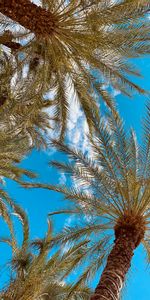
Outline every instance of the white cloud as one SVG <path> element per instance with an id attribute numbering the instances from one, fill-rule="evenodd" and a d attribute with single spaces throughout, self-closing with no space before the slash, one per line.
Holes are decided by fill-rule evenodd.
<path id="1" fill-rule="evenodd" d="M 117 90 L 118 89 L 113 89 L 112 94 L 113 97 L 115 97 L 119 95 L 120 93 L 121 95 L 121 91 Z"/>
<path id="2" fill-rule="evenodd" d="M 39 5 L 37 6 L 41 5 L 41 0 L 33 0 L 30 2 L 32 2 L 37 5 Z"/>
<path id="3" fill-rule="evenodd" d="M 66 181 L 66 177 L 64 173 L 61 173 L 60 177 L 59 178 L 59 184 L 64 185 L 65 185 Z"/>
<path id="4" fill-rule="evenodd" d="M 84 114 L 81 108 L 80 103 L 72 82 L 71 78 L 67 75 L 65 84 L 66 88 L 66 93 L 69 105 L 69 116 L 68 120 L 66 137 L 69 145 L 73 146 L 74 147 L 91 156 L 91 150 L 87 136 L 89 133 L 88 125 Z M 50 138 L 57 138 L 58 134 L 58 131 L 52 130 L 50 128 L 49 133 Z M 55 90 L 53 90 L 46 94 L 45 97 L 50 99 L 53 100 L 55 94 Z M 45 110 L 49 115 L 51 118 L 53 115 L 53 108 L 49 107 L 51 108 L 49 108 Z M 49 153 L 50 155 L 54 153 L 55 152 L 51 151 Z M 53 128 L 53 122 L 50 121 L 50 123 Z M 106 87 L 108 86 L 104 85 L 106 89 Z"/>
<path id="5" fill-rule="evenodd" d="M 74 87 L 70 78 L 68 76 L 66 79 L 66 94 L 68 95 L 69 109 L 69 117 L 67 127 L 67 132 L 66 137 L 70 145 L 76 147 L 76 148 L 81 150 L 84 152 L 89 153 L 90 151 L 89 143 L 87 138 L 87 134 L 89 133 L 87 122 L 83 112 L 80 107 L 79 100 L 74 89 Z M 53 100 L 55 94 L 55 90 L 53 90 L 46 94 L 45 97 L 50 99 Z M 57 138 L 58 131 L 57 133 L 56 131 L 51 129 L 50 128 L 49 133 L 50 138 Z M 49 115 L 51 118 L 53 115 L 53 108 L 49 107 L 51 108 L 45 109 L 45 110 Z M 50 124 L 53 128 L 53 124 L 50 120 Z M 49 154 L 51 155 L 51 150 Z"/>
<path id="6" fill-rule="evenodd" d="M 71 113 L 69 118 L 68 125 L 67 137 L 70 144 L 70 145 L 75 147 L 80 150 L 84 153 L 86 152 L 86 153 L 90 154 L 90 148 L 88 140 L 87 135 L 89 132 L 88 125 L 85 117 L 84 114 L 81 109 L 78 101 L 72 97 L 72 98 L 70 101 L 70 109 Z"/>
<path id="7" fill-rule="evenodd" d="M 65 222 L 64 227 L 72 225 L 72 223 L 74 223 L 76 216 L 77 215 L 73 214 L 67 218 Z"/>

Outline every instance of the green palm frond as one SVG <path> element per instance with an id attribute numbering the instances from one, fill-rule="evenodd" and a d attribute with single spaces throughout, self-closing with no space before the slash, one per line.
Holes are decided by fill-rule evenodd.
<path id="1" fill-rule="evenodd" d="M 66 91 L 65 82 L 66 81 L 58 71 L 56 74 L 56 83 L 57 81 L 56 94 L 54 100 L 55 105 L 54 118 L 54 119 L 59 120 L 60 120 L 61 124 L 61 126 L 60 139 L 64 140 L 64 135 L 66 131 L 68 115 L 69 113 L 69 105 Z"/>
<path id="2" fill-rule="evenodd" d="M 4 190 L 0 188 L 0 213 L 1 217 L 3 220 L 7 225 L 9 232 L 10 236 L 8 237 L 2 237 L 0 238 L 0 242 L 2 242 L 8 244 L 12 249 L 12 253 L 15 253 L 17 250 L 17 240 L 15 235 L 15 231 L 14 224 L 12 218 L 12 216 L 15 212 L 16 214 L 16 209 L 18 208 L 17 204 L 14 202 Z"/>

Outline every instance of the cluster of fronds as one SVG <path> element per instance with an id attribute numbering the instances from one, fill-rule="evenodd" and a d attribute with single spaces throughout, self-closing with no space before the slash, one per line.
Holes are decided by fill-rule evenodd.
<path id="1" fill-rule="evenodd" d="M 29 65 L 28 76 L 31 81 L 41 93 L 51 92 L 53 96 L 53 117 L 59 130 L 60 136 L 63 139 L 67 126 L 67 120 L 69 116 L 70 104 L 75 96 L 78 100 L 85 114 L 90 130 L 95 126 L 96 121 L 99 121 L 99 107 L 96 99 L 102 98 L 108 106 L 114 109 L 113 100 L 110 93 L 106 90 L 105 85 L 109 85 L 129 96 L 135 90 L 141 93 L 146 92 L 130 80 L 128 75 L 139 75 L 138 71 L 128 63 L 128 59 L 149 53 L 149 31 L 148 22 L 144 16 L 149 10 L 150 5 L 146 0 L 127 0 L 114 2 L 110 1 L 53 1 L 45 0 L 40 3 L 44 12 L 50 12 L 50 17 L 54 16 L 55 22 L 54 30 L 51 34 L 44 32 L 40 35 L 36 35 L 36 28 L 30 23 L 30 31 L 17 26 L 11 20 L 10 24 L 13 29 L 13 37 L 12 41 L 16 42 L 20 41 L 21 47 L 16 54 L 13 50 L 13 55 L 18 56 L 19 61 L 18 68 Z M 10 29 L 8 17 L 6 16 L 1 19 L 3 32 L 9 28 Z M 32 94 L 34 87 L 31 90 L 31 97 L 36 103 L 33 110 L 36 110 L 38 101 L 36 96 Z M 5 11 L 6 4 L 2 4 L 0 8 L 2 12 Z M 43 25 L 46 29 L 46 19 L 45 24 L 41 24 L 41 31 Z M 33 10 L 31 16 L 36 17 Z M 4 34 L 5 40 L 7 36 L 9 34 Z M 30 99 L 30 94 L 26 94 Z M 22 53 L 22 59 L 19 58 Z"/>
<path id="2" fill-rule="evenodd" d="M 0 67 L 1 71 L 0 80 L 1 85 L 0 92 L 0 131 L 9 133 L 11 135 L 15 134 L 24 137 L 28 140 L 28 150 L 35 146 L 37 147 L 46 146 L 46 139 L 47 131 L 51 129 L 50 118 L 48 114 L 44 110 L 48 109 L 51 105 L 51 100 L 44 100 L 43 97 L 38 88 L 25 77 L 23 75 L 21 72 L 17 72 L 16 67 L 17 62 L 10 56 L 6 55 L 3 51 L 1 54 L 1 63 Z M 31 84 L 32 86 L 32 92 L 31 89 Z"/>
<path id="3" fill-rule="evenodd" d="M 7 242 L 12 248 L 12 254 L 13 252 L 11 263 L 9 264 L 11 273 L 10 282 L 1 290 L 0 295 L 1 298 L 7 300 L 36 300 L 59 299 L 66 300 L 64 299 L 77 300 L 89 300 L 90 290 L 83 285 L 78 286 L 75 290 L 71 285 L 67 285 L 64 280 L 65 278 L 73 269 L 77 265 L 78 261 L 82 254 L 82 249 L 85 243 L 81 243 L 71 248 L 63 253 L 62 249 L 56 250 L 54 247 L 54 240 L 51 223 L 48 221 L 48 231 L 46 235 L 43 239 L 37 239 L 31 242 L 29 238 L 29 226 L 27 217 L 23 210 L 18 206 L 14 204 L 14 213 L 22 223 L 23 233 L 23 240 L 21 245 L 19 246 L 13 234 L 13 240 L 10 238 L 6 239 L 6 238 L 1 239 L 1 242 Z"/>
<path id="4" fill-rule="evenodd" d="M 28 178 L 34 178 L 37 176 L 33 172 L 26 169 L 22 168 L 19 164 L 29 150 L 29 141 L 27 137 L 20 134 L 14 133 L 9 134 L 4 130 L 0 130 L 0 186 L 1 184 L 0 191 L 0 214 L 3 218 L 9 227 L 11 233 L 13 234 L 13 229 L 11 220 L 9 210 L 14 207 L 14 203 L 10 198 L 8 194 L 4 190 L 5 181 L 6 179 L 10 179 L 20 183 L 24 181 L 25 180 L 25 176 Z"/>
<path id="5" fill-rule="evenodd" d="M 23 94 L 23 86 L 20 81 L 20 91 L 17 85 L 12 83 L 13 78 L 10 76 L 15 76 L 13 68 L 13 62 L 11 62 L 7 56 L 2 54 L 0 61 L 0 68 L 1 72 L 0 77 L 0 139 L 0 176 L 2 184 L 3 182 L 3 178 L 7 178 L 12 179 L 16 181 L 20 181 L 24 175 L 25 175 L 31 178 L 35 178 L 35 174 L 22 168 L 18 166 L 27 153 L 32 149 L 35 144 L 38 145 L 38 141 L 41 147 L 41 135 L 39 131 L 40 126 L 36 129 L 37 124 L 36 124 L 38 117 L 39 118 L 44 128 L 44 122 L 42 119 L 42 115 L 41 110 L 37 119 L 35 115 L 39 112 L 30 113 L 30 103 L 32 107 L 32 100 L 28 98 L 28 103 L 26 102 L 25 91 Z M 46 127 L 48 121 L 46 117 L 45 126 Z M 25 118 L 25 113 L 28 114 L 28 118 Z"/>

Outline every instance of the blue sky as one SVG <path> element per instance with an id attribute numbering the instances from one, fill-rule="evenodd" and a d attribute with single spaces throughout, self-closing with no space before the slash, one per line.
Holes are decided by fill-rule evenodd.
<path id="1" fill-rule="evenodd" d="M 36 189 L 32 190 L 25 190 L 12 181 L 8 180 L 6 188 L 12 198 L 14 199 L 24 208 L 28 215 L 30 224 L 30 232 L 31 238 L 42 237 L 47 229 L 47 213 L 63 208 L 65 204 L 62 200 L 62 196 L 56 193 L 44 190 L 40 190 Z M 123 291 L 123 300 L 146 300 L 150 299 L 149 278 L 150 270 L 147 266 L 142 247 L 140 246 L 135 252 L 130 272 L 129 272 L 125 288 Z M 41 151 L 39 152 L 34 150 L 28 158 L 24 159 L 22 165 L 27 168 L 37 172 L 40 178 L 40 181 L 52 183 L 65 182 L 65 178 L 62 174 L 61 176 L 53 169 L 49 167 L 47 163 L 52 159 L 59 159 L 61 154 L 50 150 L 47 152 Z M 132 126 L 136 131 L 139 140 L 140 140 L 141 128 L 141 120 L 144 114 L 145 97 L 134 95 L 133 99 L 129 99 L 119 94 L 116 97 L 121 116 L 125 119 L 126 128 Z M 74 107 L 75 115 L 69 127 L 69 137 L 72 142 L 82 148 L 81 141 L 83 142 L 83 132 L 80 125 L 83 125 L 86 132 L 86 126 L 82 114 Z M 149 58 L 135 60 L 144 77 L 144 79 L 139 78 L 134 81 L 143 87 L 148 90 L 149 86 L 150 58 Z M 65 216 L 55 216 L 54 228 L 57 232 L 61 230 L 65 222 L 69 222 L 65 218 Z M 10 253 L 7 247 L 1 244 L 1 253 L 4 253 L 1 257 L 1 265 L 10 258 Z M 2 230 L 1 235 L 6 234 L 6 228 L 4 224 L 1 225 Z M 5 269 L 2 276 L 6 279 Z M 95 278 L 94 285 L 96 284 L 98 278 Z M 86 140 L 84 140 L 84 146 L 86 146 Z M 20 234 L 20 230 L 18 227 L 18 231 Z"/>

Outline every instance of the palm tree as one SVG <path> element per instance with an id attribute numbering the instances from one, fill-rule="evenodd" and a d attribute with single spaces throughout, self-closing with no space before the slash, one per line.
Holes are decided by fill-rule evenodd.
<path id="1" fill-rule="evenodd" d="M 34 81 L 43 93 L 50 91 L 52 94 L 54 108 L 53 115 L 57 129 L 60 133 L 60 138 L 63 138 L 66 131 L 67 124 L 67 120 L 69 116 L 70 104 L 75 96 L 79 101 L 81 108 L 84 111 L 90 130 L 95 126 L 96 121 L 99 121 L 99 108 L 98 106 L 99 98 L 102 98 L 108 106 L 114 109 L 112 97 L 105 88 L 107 84 L 127 95 L 131 95 L 131 91 L 137 91 L 144 94 L 144 90 L 136 85 L 129 79 L 129 75 L 139 75 L 138 71 L 128 63 L 128 59 L 138 57 L 143 54 L 149 53 L 149 31 L 147 19 L 145 15 L 149 10 L 150 6 L 149 2 L 145 0 L 130 0 L 118 1 L 112 5 L 112 1 L 65 1 L 41 0 L 41 6 L 38 6 L 28 0 L 14 0 L 12 1 L 1 1 L 0 10 L 4 17 L 1 22 L 3 30 L 8 28 L 9 21 L 14 29 L 19 27 L 13 26 L 19 23 L 25 29 L 13 30 L 13 34 L 14 40 L 9 33 L 8 42 L 18 42 L 18 38 L 24 45 L 17 53 L 23 53 L 24 58 L 20 61 L 19 66 L 29 63 L 29 77 L 32 82 Z M 8 36 L 4 31 L 4 37 Z M 93 95 L 97 94 L 97 100 Z"/>
<path id="2" fill-rule="evenodd" d="M 95 137 L 89 138 L 91 153 L 90 157 L 75 149 L 58 142 L 53 143 L 59 150 L 68 155 L 70 161 L 65 163 L 54 161 L 51 164 L 62 171 L 73 179 L 73 187 L 40 185 L 30 185 L 30 187 L 44 187 L 64 194 L 65 199 L 70 200 L 72 204 L 70 208 L 62 213 L 72 213 L 75 217 L 74 226 L 67 226 L 59 236 L 63 243 L 68 242 L 84 241 L 85 237 L 89 239 L 89 243 L 85 256 L 87 259 L 87 267 L 79 281 L 83 282 L 97 271 L 102 265 L 107 257 L 107 262 L 91 300 L 107 299 L 120 299 L 120 292 L 125 280 L 126 273 L 128 272 L 135 249 L 142 243 L 150 261 L 150 158 L 150 106 L 148 102 L 146 116 L 144 120 L 144 132 L 142 141 L 138 143 L 135 132 L 131 129 L 128 133 L 118 114 L 114 115 L 108 111 L 107 118 L 101 118 L 101 121 L 95 133 Z"/>
<path id="3" fill-rule="evenodd" d="M 15 248 L 13 247 L 11 264 L 9 264 L 11 272 L 11 277 L 6 287 L 2 289 L 0 293 L 1 299 L 8 300 L 31 300 L 29 299 L 38 300 L 45 300 L 52 299 L 56 300 L 60 299 L 63 300 L 68 299 L 73 300 L 77 299 L 82 300 L 89 300 L 90 290 L 87 288 L 82 286 L 77 289 L 70 295 L 71 286 L 62 281 L 72 270 L 83 253 L 80 248 L 84 248 L 84 243 L 82 243 L 69 249 L 63 253 L 62 249 L 56 250 L 54 249 L 55 243 L 55 238 L 52 231 L 52 226 L 50 222 L 48 222 L 48 231 L 43 239 L 37 239 L 31 242 L 29 236 L 29 228 L 28 219 L 25 213 L 18 205 L 14 204 L 14 213 L 20 220 L 22 224 L 23 236 L 22 244 L 19 246 L 16 240 Z M 12 240 L 3 238 L 0 242 L 6 242 L 12 247 Z"/>

